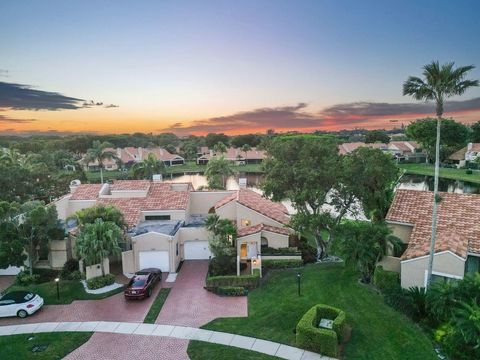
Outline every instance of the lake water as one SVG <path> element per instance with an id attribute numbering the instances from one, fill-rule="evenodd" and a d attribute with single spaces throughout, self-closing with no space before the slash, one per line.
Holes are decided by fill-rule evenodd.
<path id="1" fill-rule="evenodd" d="M 471 193 L 480 194 L 480 184 L 472 183 L 450 179 L 440 178 L 439 185 L 439 190 L 444 192 L 459 193 Z M 425 190 L 429 190 L 433 191 L 433 176 L 413 175 L 406 175 L 402 176 L 397 187 L 401 189 Z M 239 189 L 238 178 L 246 178 L 248 187 L 257 190 L 262 179 L 262 174 L 254 173 L 242 173 L 236 176 L 228 178 L 227 183 L 227 190 L 235 190 Z M 195 189 L 207 186 L 207 181 L 205 176 L 201 174 L 185 174 L 187 175 L 174 176 L 171 180 L 175 182 L 191 182 Z M 168 176 L 164 180 L 170 180 Z"/>

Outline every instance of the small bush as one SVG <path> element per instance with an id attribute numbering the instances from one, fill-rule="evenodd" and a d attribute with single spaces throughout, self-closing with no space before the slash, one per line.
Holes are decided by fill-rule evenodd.
<path id="1" fill-rule="evenodd" d="M 234 286 L 220 286 L 216 289 L 216 293 L 220 295 L 229 296 L 243 296 L 248 294 L 248 289 L 247 291 L 244 287 Z"/>
<path id="2" fill-rule="evenodd" d="M 219 276 L 232 275 L 236 274 L 236 258 L 228 256 L 218 256 L 220 257 L 215 257 L 210 260 L 209 265 L 209 269 L 208 271 L 210 276 Z"/>
<path id="3" fill-rule="evenodd" d="M 296 248 L 297 247 L 277 248 L 272 248 L 268 247 L 266 248 L 262 248 L 262 255 L 301 255 L 301 251 Z"/>
<path id="4" fill-rule="evenodd" d="M 322 304 L 318 304 L 310 309 L 301 319 L 297 324 L 296 333 L 296 342 L 298 347 L 308 350 L 320 353 L 329 356 L 334 357 L 338 357 L 338 342 L 344 337 L 346 322 L 346 314 L 342 310 Z M 318 324 L 322 318 L 333 320 L 333 329 L 318 328 Z"/>
<path id="5" fill-rule="evenodd" d="M 35 268 L 33 271 L 35 275 L 36 273 L 39 277 L 37 282 L 39 283 L 43 283 L 53 281 L 54 279 L 59 277 L 59 271 L 51 269 L 43 269 Z"/>
<path id="6" fill-rule="evenodd" d="M 216 292 L 216 289 L 220 287 L 243 287 L 250 290 L 257 287 L 259 283 L 259 274 L 253 275 L 229 276 L 222 276 L 208 277 L 206 280 L 206 286 L 207 290 Z"/>
<path id="7" fill-rule="evenodd" d="M 301 259 L 284 259 L 280 260 L 262 260 L 262 266 L 264 270 L 277 269 L 295 268 L 302 267 L 303 265 L 303 260 Z"/>
<path id="8" fill-rule="evenodd" d="M 464 172 L 469 175 L 473 174 L 473 171 L 470 169 L 468 169 Z"/>
<path id="9" fill-rule="evenodd" d="M 115 280 L 115 276 L 112 274 L 106 274 L 108 275 L 95 277 L 88 280 L 87 281 L 87 285 L 88 289 L 93 290 L 101 288 L 113 284 Z"/>
<path id="10" fill-rule="evenodd" d="M 21 272 L 17 274 L 16 278 L 15 283 L 19 285 L 29 285 L 34 283 L 38 283 L 40 276 L 37 274 L 30 275 L 29 271 L 25 270 L 27 271 L 21 271 Z"/>
<path id="11" fill-rule="evenodd" d="M 376 266 L 374 274 L 374 284 L 379 290 L 383 292 L 388 289 L 395 288 L 399 286 L 399 274 L 392 271 L 388 271 L 384 270 L 382 266 Z"/>
<path id="12" fill-rule="evenodd" d="M 65 274 L 62 271 L 61 278 L 64 280 L 80 280 L 84 278 L 84 275 L 78 270 Z"/>
<path id="13" fill-rule="evenodd" d="M 79 272 L 79 264 L 78 260 L 72 258 L 72 259 L 67 260 L 64 265 L 62 270 L 60 274 L 61 279 L 72 280 L 76 280 L 80 279 L 82 277 L 81 276 L 77 279 L 78 275 L 76 272 Z M 70 274 L 75 273 L 74 275 Z"/>

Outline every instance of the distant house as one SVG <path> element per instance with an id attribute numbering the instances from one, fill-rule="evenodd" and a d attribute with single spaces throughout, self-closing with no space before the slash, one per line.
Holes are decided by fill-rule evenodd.
<path id="1" fill-rule="evenodd" d="M 453 279 L 462 279 L 467 273 L 480 271 L 480 195 L 472 194 L 440 193 L 442 199 L 438 207 L 437 232 L 433 265 L 433 281 L 449 281 Z M 387 270 L 399 272 L 401 276 L 401 285 L 405 288 L 413 286 L 424 287 L 426 283 L 428 260 L 431 236 L 432 210 L 433 192 L 413 190 L 397 190 L 394 199 L 385 220 L 395 236 L 399 237 L 405 245 L 403 253 L 391 254 L 383 259 L 380 263 Z"/>
<path id="2" fill-rule="evenodd" d="M 465 147 L 452 154 L 448 159 L 451 163 L 457 164 L 457 167 L 464 167 L 480 158 L 480 143 L 467 143 L 469 144 Z"/>
<path id="3" fill-rule="evenodd" d="M 184 158 L 176 154 L 172 154 L 166 150 L 160 147 L 150 148 L 144 148 L 127 147 L 123 148 L 107 148 L 105 151 L 113 152 L 120 161 L 113 159 L 106 159 L 103 163 L 105 170 L 119 170 L 119 162 L 123 168 L 130 168 L 134 163 L 140 162 L 148 158 L 149 154 L 153 154 L 159 160 L 163 161 L 166 166 L 184 165 L 185 161 Z M 83 163 L 86 170 L 98 170 L 98 162 L 90 162 L 87 164 L 82 160 Z"/>
<path id="4" fill-rule="evenodd" d="M 360 147 L 366 147 L 379 149 L 386 153 L 390 154 L 400 162 L 413 162 L 418 163 L 426 161 L 427 157 L 426 153 L 417 142 L 411 141 L 393 141 L 387 144 L 385 143 L 365 143 L 361 142 L 345 143 L 341 144 L 338 146 L 340 154 L 344 155 L 352 152 Z"/>
<path id="5" fill-rule="evenodd" d="M 208 164 L 209 160 L 216 157 L 223 155 L 227 160 L 231 161 L 237 165 L 252 164 L 258 164 L 262 162 L 266 157 L 266 152 L 262 150 L 258 150 L 254 148 L 246 152 L 241 150 L 240 148 L 227 148 L 226 152 L 222 154 L 218 153 L 213 150 L 206 147 L 201 147 L 198 152 L 197 165 L 204 165 Z"/>

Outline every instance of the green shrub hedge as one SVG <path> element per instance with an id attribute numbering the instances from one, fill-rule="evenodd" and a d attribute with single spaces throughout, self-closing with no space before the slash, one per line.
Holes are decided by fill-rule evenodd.
<path id="1" fill-rule="evenodd" d="M 270 260 L 262 260 L 262 266 L 264 270 L 276 269 L 280 269 L 293 268 L 302 267 L 304 263 L 302 259 L 284 259 L 272 260 L 268 259 Z"/>
<path id="2" fill-rule="evenodd" d="M 101 288 L 113 284 L 115 280 L 115 276 L 112 274 L 106 274 L 108 275 L 95 277 L 88 280 L 87 281 L 87 287 L 92 290 Z"/>
<path id="3" fill-rule="evenodd" d="M 220 295 L 229 296 L 243 296 L 248 294 L 248 289 L 247 291 L 244 287 L 232 286 L 220 286 L 216 289 L 216 293 Z"/>
<path id="4" fill-rule="evenodd" d="M 299 251 L 297 247 L 277 248 L 273 248 L 267 247 L 269 248 L 262 248 L 262 256 L 275 255 L 300 255 L 302 254 L 300 250 Z"/>
<path id="5" fill-rule="evenodd" d="M 376 266 L 374 274 L 374 284 L 380 291 L 384 292 L 391 289 L 397 288 L 399 285 L 399 274 L 392 271 L 388 271 L 384 270 L 382 266 Z"/>
<path id="6" fill-rule="evenodd" d="M 29 271 L 28 270 L 24 270 L 24 271 L 19 272 L 16 277 L 15 283 L 19 285 L 28 285 L 39 282 L 40 276 L 37 274 L 30 275 Z"/>
<path id="7" fill-rule="evenodd" d="M 296 342 L 298 347 L 323 354 L 329 356 L 334 357 L 338 357 L 338 343 L 344 338 L 346 322 L 346 315 L 344 311 L 327 305 L 319 304 L 311 308 L 299 321 L 296 328 Z M 333 320 L 333 326 L 331 330 L 317 327 L 322 318 Z"/>
<path id="8" fill-rule="evenodd" d="M 233 276 L 235 275 L 207 277 L 206 282 L 206 289 L 212 291 L 217 292 L 217 288 L 222 287 L 241 287 L 245 288 L 249 290 L 256 288 L 259 284 L 259 280 L 260 278 L 258 274 L 249 275 Z"/>

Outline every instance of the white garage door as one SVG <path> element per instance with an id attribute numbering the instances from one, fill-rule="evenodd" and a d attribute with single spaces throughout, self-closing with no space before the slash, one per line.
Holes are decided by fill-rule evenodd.
<path id="1" fill-rule="evenodd" d="M 190 260 L 209 259 L 210 256 L 212 256 L 208 245 L 208 241 L 188 241 L 184 243 L 184 254 L 185 260 Z"/>
<path id="2" fill-rule="evenodd" d="M 159 268 L 163 272 L 170 272 L 169 259 L 169 251 L 139 251 L 139 269 L 152 268 Z"/>

